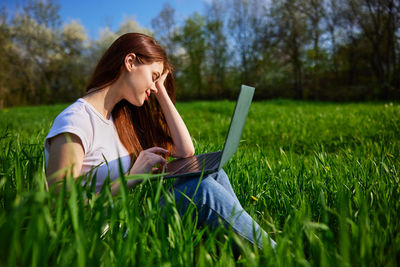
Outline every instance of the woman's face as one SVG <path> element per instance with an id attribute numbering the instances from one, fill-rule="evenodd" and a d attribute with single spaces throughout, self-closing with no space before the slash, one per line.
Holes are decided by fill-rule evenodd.
<path id="1" fill-rule="evenodd" d="M 144 101 L 148 99 L 151 93 L 157 93 L 156 83 L 161 76 L 163 72 L 163 62 L 155 62 L 148 64 L 141 64 L 135 60 L 133 65 L 131 69 L 127 73 L 126 77 L 126 81 L 128 88 L 125 93 L 125 99 L 135 106 L 143 106 Z"/>

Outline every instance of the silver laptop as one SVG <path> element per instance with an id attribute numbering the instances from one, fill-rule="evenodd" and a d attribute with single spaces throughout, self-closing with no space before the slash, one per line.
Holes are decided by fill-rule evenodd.
<path id="1" fill-rule="evenodd" d="M 220 170 L 231 158 L 237 150 L 240 140 L 249 109 L 254 94 L 255 88 L 246 85 L 242 85 L 231 121 L 228 133 L 225 142 L 223 150 L 209 153 L 196 155 L 186 158 L 175 159 L 167 164 L 164 170 L 167 174 L 163 178 L 172 178 L 198 176 L 212 173 Z"/>

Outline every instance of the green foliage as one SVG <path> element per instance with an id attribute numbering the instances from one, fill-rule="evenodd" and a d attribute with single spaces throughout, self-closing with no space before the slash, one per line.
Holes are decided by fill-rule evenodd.
<path id="1" fill-rule="evenodd" d="M 398 215 L 400 208 L 399 157 L 400 105 L 391 103 L 341 104 L 296 102 L 284 100 L 266 102 L 256 102 L 252 104 L 239 149 L 225 169 L 243 206 L 277 242 L 276 250 L 272 251 L 267 245 L 262 251 L 247 244 L 230 230 L 220 229 L 212 232 L 205 228 L 197 228 L 195 218 L 189 214 L 180 219 L 173 202 L 170 210 L 162 210 L 158 203 L 159 199 L 169 187 L 172 181 L 147 182 L 129 191 L 123 189 L 120 196 L 112 197 L 108 182 L 96 198 L 92 190 L 69 178 L 63 183 L 59 194 L 51 195 L 46 188 L 43 153 L 43 140 L 54 118 L 66 105 L 0 109 L 0 266 L 31 265 L 94 265 L 146 265 L 185 266 L 193 264 L 197 266 L 231 266 L 235 265 L 268 266 L 320 265 L 325 266 L 397 266 L 400 259 L 400 221 Z M 191 132 L 197 153 L 221 149 L 235 103 L 225 101 L 205 102 L 178 103 L 178 108 Z"/>
<path id="2" fill-rule="evenodd" d="M 152 29 L 143 27 L 133 18 L 126 18 L 114 32 L 107 27 L 101 30 L 99 39 L 89 39 L 83 26 L 75 21 L 61 24 L 58 4 L 54 1 L 33 0 L 26 3 L 11 16 L 4 7 L 0 12 L 0 49 L 2 53 L 0 60 L 0 107 L 33 104 L 49 104 L 72 101 L 84 93 L 86 84 L 93 69 L 103 53 L 118 36 L 127 32 L 140 32 L 152 35 L 164 46 L 174 67 L 177 87 L 177 98 L 181 100 L 220 99 L 233 98 L 235 85 L 248 84 L 257 88 L 256 99 L 282 98 L 293 98 L 310 100 L 347 101 L 400 99 L 400 53 L 399 49 L 400 5 L 398 0 L 373 1 L 367 0 L 276 0 L 270 1 L 248 0 L 206 0 L 203 14 L 194 13 L 178 24 L 173 6 L 167 3 L 151 21 Z"/>
<path id="3" fill-rule="evenodd" d="M 206 48 L 205 43 L 205 36 L 203 30 L 205 17 L 195 13 L 194 16 L 186 20 L 182 30 L 182 34 L 177 37 L 182 46 L 185 51 L 186 56 L 183 61 L 182 71 L 182 75 L 179 81 L 183 83 L 182 89 L 185 90 L 184 94 L 191 98 L 195 97 L 199 98 L 205 95 L 206 93 L 204 81 L 204 62 Z"/>

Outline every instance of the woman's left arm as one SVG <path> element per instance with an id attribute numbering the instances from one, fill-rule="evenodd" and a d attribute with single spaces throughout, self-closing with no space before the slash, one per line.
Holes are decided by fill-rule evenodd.
<path id="1" fill-rule="evenodd" d="M 157 99 L 161 107 L 169 128 L 172 138 L 174 146 L 174 150 L 171 154 L 175 157 L 185 158 L 194 155 L 194 148 L 192 140 L 185 124 L 177 110 L 169 97 L 165 87 L 164 83 L 167 73 L 164 73 L 156 83 L 157 93 L 155 93 Z"/>

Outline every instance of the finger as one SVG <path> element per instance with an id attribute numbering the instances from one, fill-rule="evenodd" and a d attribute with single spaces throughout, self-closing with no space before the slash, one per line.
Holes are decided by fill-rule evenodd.
<path id="1" fill-rule="evenodd" d="M 157 155 L 156 154 L 157 158 L 155 158 L 154 166 L 155 165 L 159 165 L 157 164 L 165 165 L 166 163 L 166 161 L 164 157 Z"/>
<path id="2" fill-rule="evenodd" d="M 147 162 L 149 165 L 153 166 L 157 164 L 165 164 L 166 162 L 166 160 L 161 156 L 157 154 L 149 152 L 146 152 L 146 156 Z"/>
<path id="3" fill-rule="evenodd" d="M 163 73 L 160 78 L 157 82 L 158 85 L 163 85 L 168 75 L 168 71 L 164 73 Z"/>
<path id="4" fill-rule="evenodd" d="M 152 173 L 162 173 L 164 171 L 163 167 L 153 167 L 152 169 Z"/>
<path id="5" fill-rule="evenodd" d="M 157 153 L 168 154 L 169 152 L 169 151 L 163 148 L 159 147 L 153 147 L 151 148 L 150 148 L 144 151 L 147 151 L 145 152 Z"/>

